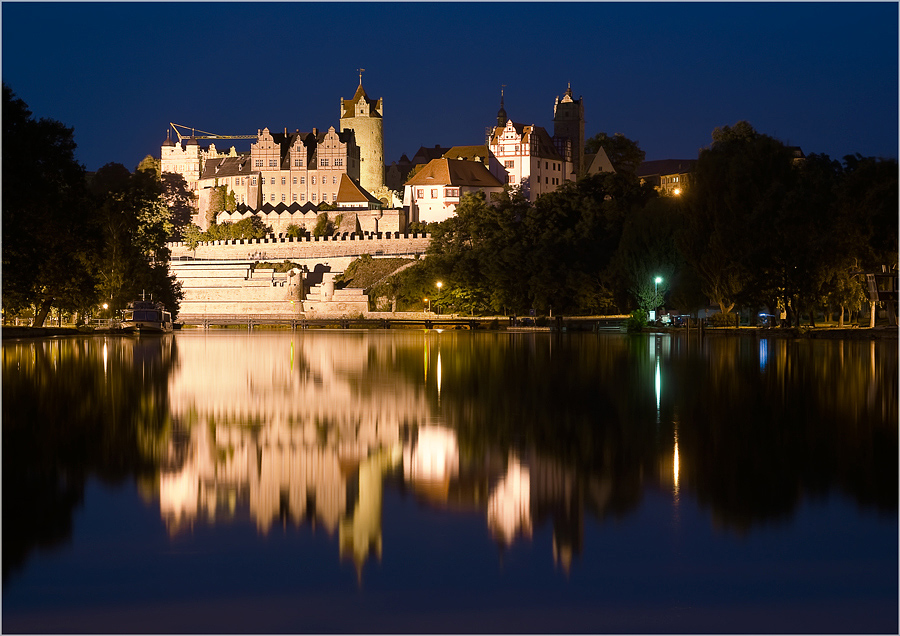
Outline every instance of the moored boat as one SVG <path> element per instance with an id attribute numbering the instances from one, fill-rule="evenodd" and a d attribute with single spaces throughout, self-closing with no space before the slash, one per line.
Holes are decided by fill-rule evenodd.
<path id="1" fill-rule="evenodd" d="M 124 318 L 121 324 L 122 330 L 128 333 L 147 334 L 159 334 L 173 331 L 173 323 L 171 313 L 160 303 L 142 300 L 132 302 L 124 312 Z"/>

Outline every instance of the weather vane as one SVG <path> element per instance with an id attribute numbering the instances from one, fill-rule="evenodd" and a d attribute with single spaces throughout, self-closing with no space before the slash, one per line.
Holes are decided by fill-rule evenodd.
<path id="1" fill-rule="evenodd" d="M 366 69 L 362 68 L 358 68 L 359 76 L 359 80 L 360 86 L 362 83 L 362 73 L 365 72 Z"/>

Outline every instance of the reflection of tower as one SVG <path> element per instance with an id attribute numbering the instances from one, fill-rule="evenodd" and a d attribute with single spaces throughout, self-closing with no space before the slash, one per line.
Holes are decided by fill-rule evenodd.
<path id="1" fill-rule="evenodd" d="M 584 167 L 584 110 L 582 98 L 574 100 L 570 83 L 562 99 L 557 97 L 554 106 L 554 138 L 560 140 L 568 140 L 571 148 L 571 160 L 576 177 L 580 176 Z"/>
<path id="2" fill-rule="evenodd" d="M 488 524 L 493 534 L 504 544 L 509 545 L 520 531 L 527 536 L 531 535 L 532 526 L 531 511 L 531 491 L 530 474 L 527 466 L 522 466 L 515 456 L 511 453 L 506 474 L 490 495 L 488 503 Z"/>
<path id="3" fill-rule="evenodd" d="M 340 130 L 353 130 L 360 153 L 360 185 L 370 193 L 384 186 L 383 118 L 383 99 L 372 101 L 363 88 L 361 78 L 364 69 L 360 69 L 360 83 L 353 97 L 347 101 L 341 97 Z"/>
<path id="4" fill-rule="evenodd" d="M 374 552 L 380 560 L 382 552 L 381 517 L 384 474 L 396 464 L 400 457 L 399 446 L 389 450 L 383 450 L 365 459 L 358 466 L 358 495 L 353 512 L 350 516 L 341 519 L 339 532 L 340 558 L 349 557 L 354 560 L 360 579 L 363 565 L 368 555 Z"/>

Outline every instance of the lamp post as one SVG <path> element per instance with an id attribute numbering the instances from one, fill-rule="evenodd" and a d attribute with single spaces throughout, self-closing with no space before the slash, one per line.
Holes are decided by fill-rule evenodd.
<path id="1" fill-rule="evenodd" d="M 426 312 L 430 312 L 430 300 L 427 298 L 422 299 L 427 303 L 428 303 L 427 305 Z"/>
<path id="2" fill-rule="evenodd" d="M 440 295 L 442 288 L 443 283 L 441 281 L 437 281 L 436 285 L 438 289 L 438 295 Z M 439 304 L 438 306 L 438 311 L 439 309 Z"/>
<path id="3" fill-rule="evenodd" d="M 657 319 L 656 318 L 656 311 L 658 304 L 658 285 L 663 281 L 662 277 L 658 276 L 654 279 L 655 288 L 654 286 L 654 299 L 653 320 Z"/>

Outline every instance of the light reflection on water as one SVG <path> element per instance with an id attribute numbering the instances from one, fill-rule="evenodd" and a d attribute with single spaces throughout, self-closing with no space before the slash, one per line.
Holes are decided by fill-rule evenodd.
<path id="1" fill-rule="evenodd" d="M 750 556 L 740 537 L 767 537 L 773 522 L 784 530 L 764 540 L 791 545 L 807 504 L 840 493 L 853 501 L 840 514 L 896 532 L 897 342 L 822 341 L 575 334 L 400 331 L 209 332 L 146 339 L 87 339 L 4 343 L 4 620 L 16 619 L 15 607 L 38 601 L 8 595 L 40 544 L 63 550 L 74 509 L 93 504 L 80 499 L 86 477 L 98 476 L 109 482 L 134 479 L 142 498 L 157 508 L 169 541 L 190 540 L 201 527 L 218 534 L 250 523 L 259 539 L 240 548 L 252 552 L 289 528 L 323 528 L 340 562 L 353 565 L 357 586 L 378 586 L 386 572 L 404 568 L 422 537 L 385 551 L 385 528 L 422 521 L 420 513 L 384 504 L 398 493 L 441 515 L 447 528 L 470 519 L 485 529 L 483 539 L 509 554 L 538 541 L 527 564 L 534 570 L 548 557 L 576 597 L 596 595 L 600 580 L 576 571 L 610 540 L 611 524 L 638 524 L 631 544 L 617 544 L 625 552 L 646 550 L 651 526 L 639 521 L 664 493 L 672 541 L 686 532 L 701 536 L 713 529 L 735 539 L 720 556 L 738 572 Z M 440 582 L 475 549 L 470 534 L 441 544 L 459 560 L 414 582 L 399 574 L 392 585 L 464 595 Z M 686 601 L 700 607 L 727 604 L 709 579 L 690 587 Z M 888 625 L 896 624 L 896 576 L 875 591 Z M 606 574 L 659 576 L 658 567 L 638 559 Z M 666 604 L 642 591 L 621 600 L 657 611 Z M 859 535 L 850 541 L 867 541 L 896 562 L 896 548 Z M 732 602 L 753 603 L 766 596 L 764 584 Z M 836 556 L 824 548 L 811 557 L 827 569 Z M 805 598 L 822 582 L 813 576 L 794 593 Z M 663 631 L 690 630 L 689 613 Z M 487 562 L 474 575 L 490 579 L 498 564 Z M 636 621 L 611 631 L 647 631 L 646 624 Z M 822 528 L 824 545 L 848 536 Z M 687 576 L 691 565 L 669 565 L 672 577 Z M 837 576 L 820 602 L 844 589 Z M 531 574 L 540 589 L 557 579 Z M 728 614 L 712 629 L 728 632 Z M 473 617 L 470 631 L 488 630 Z M 551 534 L 550 546 L 539 542 L 543 530 Z M 11 480 L 22 488 L 8 497 Z M 47 522 L 48 506 L 60 522 Z M 418 625 L 431 632 L 437 622 Z"/>

